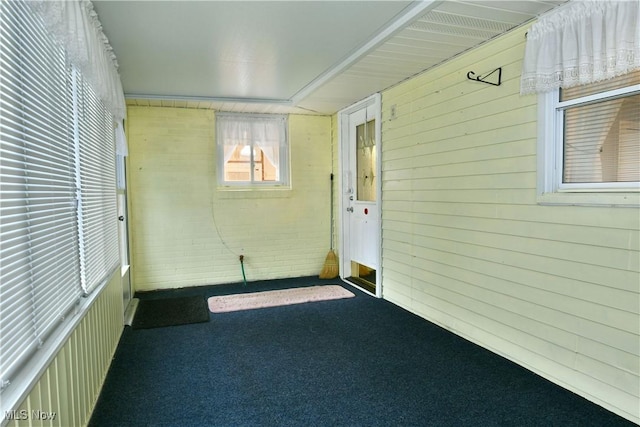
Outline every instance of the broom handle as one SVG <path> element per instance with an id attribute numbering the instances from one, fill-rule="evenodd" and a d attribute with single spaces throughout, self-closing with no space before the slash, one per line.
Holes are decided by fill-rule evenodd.
<path id="1" fill-rule="evenodd" d="M 334 175 L 332 172 L 330 175 L 330 180 L 331 184 L 330 189 L 330 248 L 333 252 L 333 234 L 334 230 L 333 226 L 334 218 L 333 200 L 334 196 L 334 187 L 333 183 L 334 179 Z"/>

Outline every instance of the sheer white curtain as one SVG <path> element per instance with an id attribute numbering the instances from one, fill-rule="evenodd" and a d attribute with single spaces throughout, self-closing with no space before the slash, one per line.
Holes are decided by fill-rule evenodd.
<path id="1" fill-rule="evenodd" d="M 272 165 L 279 166 L 279 160 L 280 146 L 285 142 L 285 124 L 284 119 L 271 119 L 269 120 L 258 120 L 253 123 L 252 132 L 254 142 L 262 151 Z"/>
<path id="2" fill-rule="evenodd" d="M 237 146 L 248 146 L 260 148 L 267 158 L 278 169 L 281 146 L 286 143 L 286 123 L 284 118 L 271 116 L 245 115 L 217 113 L 217 124 L 218 144 L 222 144 L 224 151 L 224 160 L 227 164 Z"/>
<path id="3" fill-rule="evenodd" d="M 236 147 L 241 146 L 250 145 L 251 123 L 239 119 L 235 120 L 233 116 L 229 116 L 218 114 L 216 118 L 216 122 L 218 138 L 218 144 L 223 146 L 224 150 L 224 163 L 228 162 L 235 151 Z"/>
<path id="4" fill-rule="evenodd" d="M 128 156 L 128 147 L 126 138 L 124 130 L 123 122 L 118 120 L 116 127 L 115 134 L 116 148 L 116 154 L 124 157 Z"/>
<path id="5" fill-rule="evenodd" d="M 119 121 L 124 120 L 126 113 L 126 108 L 122 86 L 117 70 L 118 66 L 114 52 L 102 30 L 101 24 L 91 2 L 87 0 L 72 1 L 48 0 L 36 0 L 27 2 L 33 11 L 42 16 L 45 26 L 49 32 L 64 48 L 68 59 L 81 73 L 85 79 L 89 82 L 104 105 L 115 117 Z"/>
<path id="6" fill-rule="evenodd" d="M 588 0 L 578 1 L 574 0 L 542 17 L 532 27 L 528 33 L 521 82 L 521 94 L 544 92 L 559 88 L 587 84 L 619 76 L 640 68 L 640 41 L 639 10 L 640 0 Z"/>
<path id="7" fill-rule="evenodd" d="M 116 137 L 117 154 L 125 156 L 128 154 L 126 138 L 122 126 L 122 122 L 126 116 L 126 105 L 122 86 L 118 71 L 118 63 L 114 52 L 107 38 L 102 30 L 102 26 L 90 0 L 33 0 L 26 2 L 33 12 L 41 16 L 45 26 L 54 39 L 63 47 L 68 61 L 79 70 L 83 77 L 91 86 L 102 103 L 113 116 L 117 124 Z"/>

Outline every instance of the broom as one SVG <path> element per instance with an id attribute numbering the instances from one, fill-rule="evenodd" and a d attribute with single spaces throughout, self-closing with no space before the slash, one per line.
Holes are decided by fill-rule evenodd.
<path id="1" fill-rule="evenodd" d="M 325 261 L 324 265 L 319 275 L 319 279 L 331 279 L 336 278 L 339 274 L 338 260 L 336 255 L 333 249 L 333 190 L 333 172 L 330 176 L 331 182 L 331 188 L 330 193 L 331 197 L 330 204 L 331 209 L 330 216 L 330 235 L 331 239 L 330 244 L 330 250 L 327 255 Z"/>

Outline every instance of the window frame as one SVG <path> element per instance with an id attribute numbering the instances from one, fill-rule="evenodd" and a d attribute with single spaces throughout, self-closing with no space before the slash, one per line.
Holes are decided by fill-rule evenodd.
<path id="1" fill-rule="evenodd" d="M 264 114 L 217 112 L 215 119 L 216 157 L 216 164 L 217 186 L 219 190 L 240 190 L 263 189 L 291 189 L 290 164 L 290 143 L 289 138 L 288 115 L 284 114 Z M 226 181 L 225 176 L 224 145 L 220 127 L 217 120 L 222 117 L 237 117 L 245 120 L 254 118 L 261 120 L 284 120 L 284 143 L 280 144 L 279 149 L 279 164 L 274 166 L 278 167 L 279 180 L 275 181 L 259 181 L 253 180 L 254 164 L 254 151 L 256 147 L 260 148 L 252 139 L 251 143 L 250 160 L 251 181 Z M 263 149 L 261 155 L 265 156 Z"/>
<path id="2" fill-rule="evenodd" d="M 569 108 L 597 103 L 630 96 L 640 94 L 640 84 L 637 84 L 601 92 L 565 101 L 560 101 L 560 88 L 538 95 L 538 180 L 537 184 L 538 194 L 538 203 L 543 204 L 567 204 L 590 205 L 631 206 L 636 207 L 640 204 L 640 182 L 571 183 L 563 183 L 564 159 L 564 112 Z"/>

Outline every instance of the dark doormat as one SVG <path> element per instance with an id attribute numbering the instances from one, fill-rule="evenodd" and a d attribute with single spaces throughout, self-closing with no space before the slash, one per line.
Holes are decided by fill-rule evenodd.
<path id="1" fill-rule="evenodd" d="M 156 299 L 140 300 L 132 325 L 132 329 L 144 329 L 207 322 L 210 318 L 208 307 L 205 298 L 202 296 Z"/>

